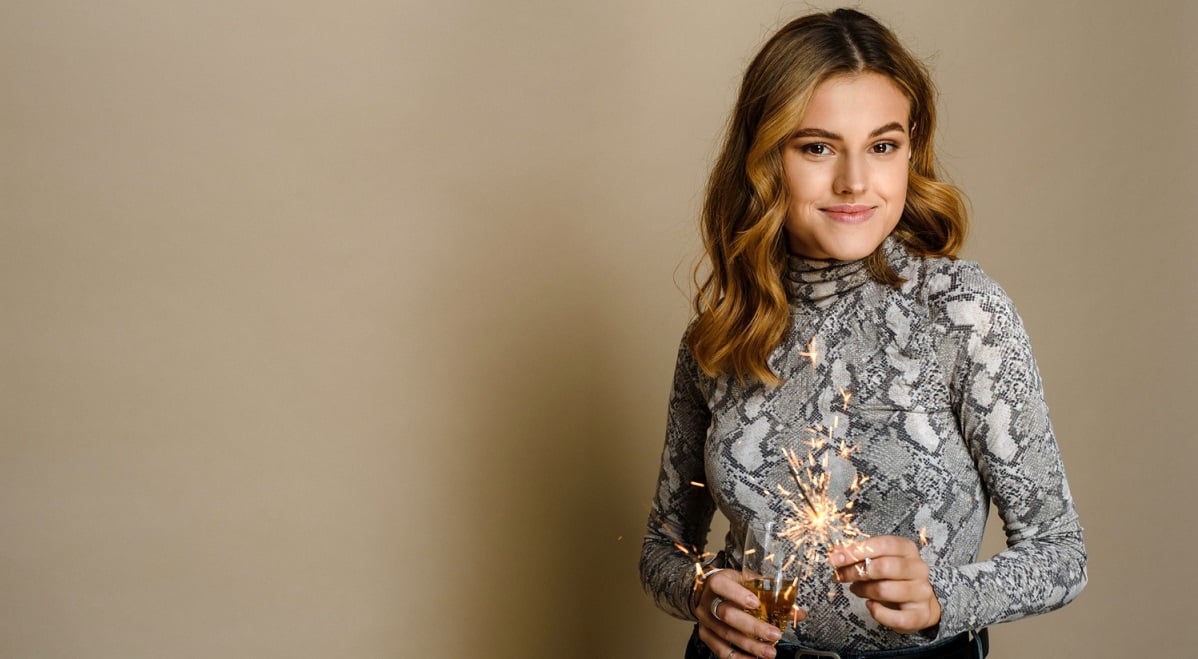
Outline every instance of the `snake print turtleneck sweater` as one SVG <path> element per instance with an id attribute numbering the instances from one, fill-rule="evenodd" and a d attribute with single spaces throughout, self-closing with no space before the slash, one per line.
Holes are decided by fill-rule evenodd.
<path id="1" fill-rule="evenodd" d="M 928 539 L 920 550 L 943 611 L 936 638 L 1052 610 L 1072 600 L 1086 584 L 1086 558 L 1078 517 L 1072 501 L 1029 342 L 1012 303 L 998 285 L 971 262 L 913 256 L 891 238 L 884 244 L 889 263 L 906 281 L 898 290 L 874 281 L 863 262 L 812 261 L 791 256 L 788 281 L 793 326 L 768 361 L 783 383 L 775 389 L 727 375 L 711 378 L 701 372 L 683 341 L 678 355 L 661 468 L 640 563 L 643 585 L 662 609 L 677 617 L 695 620 L 688 604 L 695 572 L 693 560 L 675 545 L 702 548 L 716 507 L 731 523 L 720 564 L 739 567 L 740 539 L 750 519 L 781 514 L 789 508 L 777 485 L 792 483 L 782 448 L 804 451 L 815 427 L 856 448 L 847 459 L 831 461 L 831 483 L 845 484 L 857 473 L 870 478 L 854 496 L 856 521 L 866 534 Z M 782 639 L 822 648 L 865 650 L 914 646 L 936 640 L 921 634 L 903 635 L 875 623 L 861 600 L 833 581 L 831 567 L 813 569 L 800 588 L 800 603 L 810 615 Z M 991 501 L 1004 522 L 1007 549 L 983 561 L 977 556 Z"/>

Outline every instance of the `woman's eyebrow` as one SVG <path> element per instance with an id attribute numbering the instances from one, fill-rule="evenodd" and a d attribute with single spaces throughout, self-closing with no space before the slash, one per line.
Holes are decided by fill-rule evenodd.
<path id="1" fill-rule="evenodd" d="M 816 137 L 833 140 L 844 141 L 843 136 L 825 129 L 812 127 L 798 130 L 792 136 L 792 138 Z M 892 131 L 906 132 L 904 126 L 898 122 L 891 122 L 872 131 L 869 135 L 871 139 Z"/>
<path id="2" fill-rule="evenodd" d="M 827 139 L 843 141 L 843 137 L 838 134 L 819 128 L 806 128 L 796 131 L 792 136 L 792 138 L 812 137 L 818 137 Z"/>
<path id="3" fill-rule="evenodd" d="M 869 137 L 873 138 L 892 131 L 906 132 L 904 126 L 898 122 L 891 122 L 872 131 Z"/>

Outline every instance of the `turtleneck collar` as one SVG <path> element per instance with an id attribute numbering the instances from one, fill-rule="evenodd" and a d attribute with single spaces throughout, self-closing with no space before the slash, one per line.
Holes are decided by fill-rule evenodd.
<path id="1" fill-rule="evenodd" d="M 849 261 L 827 260 L 816 260 L 792 254 L 788 256 L 786 280 L 788 294 L 792 300 L 803 300 L 820 305 L 829 303 L 846 292 L 856 289 L 872 278 L 865 259 Z M 907 250 L 891 235 L 884 240 L 882 248 L 889 264 L 897 270 L 902 270 L 908 256 Z"/>

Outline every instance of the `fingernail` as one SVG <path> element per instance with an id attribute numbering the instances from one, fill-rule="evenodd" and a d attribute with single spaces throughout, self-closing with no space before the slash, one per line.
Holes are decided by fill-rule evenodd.
<path id="1" fill-rule="evenodd" d="M 776 628 L 773 628 L 768 631 L 767 636 L 767 640 L 774 642 L 779 641 L 782 635 L 781 631 Z"/>
<path id="2" fill-rule="evenodd" d="M 766 650 L 765 655 L 765 659 L 775 659 L 777 654 L 775 649 L 770 648 Z"/>
<path id="3" fill-rule="evenodd" d="M 845 554 L 837 552 L 830 556 L 830 561 L 834 566 L 838 567 L 845 562 Z"/>
<path id="4" fill-rule="evenodd" d="M 758 608 L 760 605 L 760 601 L 755 597 L 751 596 L 745 600 L 746 606 L 752 609 Z"/>

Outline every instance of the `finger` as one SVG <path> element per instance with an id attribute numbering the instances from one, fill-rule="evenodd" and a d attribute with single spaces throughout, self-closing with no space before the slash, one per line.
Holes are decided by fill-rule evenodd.
<path id="1" fill-rule="evenodd" d="M 835 569 L 834 579 L 842 583 L 850 583 L 887 578 L 891 578 L 896 570 L 884 564 L 896 560 L 891 557 L 874 558 L 868 556 L 861 560 Z"/>
<path id="2" fill-rule="evenodd" d="M 860 597 L 885 603 L 899 605 L 912 602 L 926 602 L 935 595 L 930 583 L 926 581 L 904 580 L 878 580 L 854 583 L 850 585 L 849 591 Z"/>
<path id="3" fill-rule="evenodd" d="M 724 649 L 725 654 L 733 646 L 748 656 L 763 657 L 774 657 L 776 653 L 772 647 L 781 637 L 781 630 L 757 618 L 744 609 L 756 609 L 759 604 L 756 597 L 733 578 L 720 583 L 712 581 L 708 583 L 695 614 L 699 620 L 701 635 L 705 630 L 712 636 L 719 639 L 730 647 Z M 716 590 L 732 596 L 739 591 L 744 593 L 743 607 L 733 599 L 715 594 Z M 721 649 L 709 643 L 709 647 L 717 652 Z"/>
<path id="4" fill-rule="evenodd" d="M 720 658 L 733 657 L 736 651 L 734 647 L 732 646 L 706 627 L 700 626 L 699 633 L 699 637 L 715 656 Z"/>
<path id="5" fill-rule="evenodd" d="M 707 584 L 707 591 L 741 608 L 755 609 L 760 604 L 753 592 L 744 587 L 735 572 L 729 571 L 723 571 L 712 575 Z"/>
<path id="6" fill-rule="evenodd" d="M 773 657 L 772 645 L 781 639 L 782 631 L 776 627 L 756 617 L 753 613 L 739 608 L 730 602 L 720 602 L 718 607 L 719 617 L 714 620 L 710 615 L 705 622 L 701 617 L 701 627 L 706 626 L 715 636 L 753 656 Z"/>
<path id="7" fill-rule="evenodd" d="M 714 629 L 700 625 L 699 636 L 717 656 L 723 658 L 731 656 L 752 657 L 761 657 L 767 659 L 774 659 L 777 653 L 772 644 L 762 642 L 747 636 L 729 625 L 723 625 Z"/>
<path id="8" fill-rule="evenodd" d="M 761 649 L 769 647 L 781 639 L 782 630 L 756 617 L 753 612 L 742 610 L 733 610 L 724 614 L 726 624 L 734 629 L 744 640 L 732 639 L 735 644 L 747 651 L 755 652 Z"/>
<path id="9" fill-rule="evenodd" d="M 888 606 L 881 602 L 869 600 L 865 603 L 872 617 L 881 624 L 901 633 L 912 633 L 920 631 L 934 625 L 935 621 L 930 620 L 931 613 L 926 606 L 918 605 L 908 605 L 900 607 Z"/>
<path id="10" fill-rule="evenodd" d="M 743 608 L 755 609 L 760 603 L 752 592 L 743 587 L 734 573 L 717 572 L 710 577 L 705 583 L 695 610 L 696 616 L 700 622 L 717 628 L 725 623 L 723 619 L 728 610 Z"/>
<path id="11" fill-rule="evenodd" d="M 914 542 L 906 538 L 895 536 L 878 536 L 861 542 L 848 544 L 836 547 L 830 554 L 829 561 L 835 569 L 835 577 L 838 581 L 849 583 L 880 579 L 919 579 L 926 578 L 928 568 Z"/>
<path id="12" fill-rule="evenodd" d="M 876 559 L 885 556 L 911 557 L 919 555 L 918 546 L 911 540 L 897 536 L 876 536 L 862 541 L 837 545 L 829 555 L 829 561 L 837 568 L 862 561 L 866 558 Z"/>
<path id="13" fill-rule="evenodd" d="M 861 561 L 844 566 L 835 570 L 835 578 L 842 583 L 849 583 L 888 579 L 897 580 L 926 580 L 930 570 L 920 556 L 879 556 L 877 557 L 867 557 Z"/>

